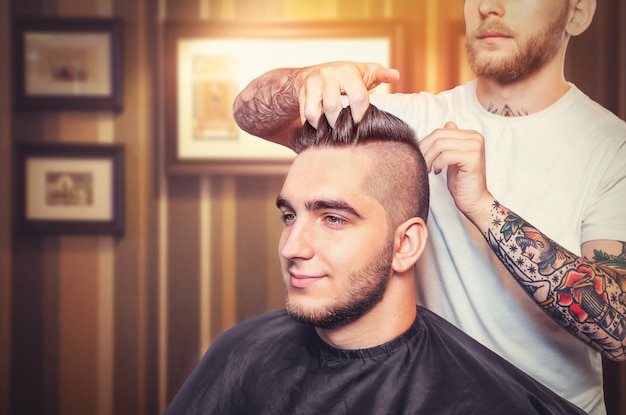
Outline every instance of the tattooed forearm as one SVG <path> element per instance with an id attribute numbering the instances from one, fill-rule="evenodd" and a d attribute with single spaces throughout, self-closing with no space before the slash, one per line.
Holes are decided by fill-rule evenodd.
<path id="1" fill-rule="evenodd" d="M 276 139 L 286 144 L 279 136 L 289 128 L 298 118 L 299 114 L 298 91 L 295 85 L 298 69 L 278 69 L 267 73 L 252 81 L 237 97 L 233 106 L 233 116 L 238 125 L 244 130 L 254 135 L 269 139 Z"/>
<path id="2" fill-rule="evenodd" d="M 517 281 L 534 300 L 549 316 L 576 336 L 601 352 L 604 356 L 613 360 L 626 360 L 626 269 L 625 254 L 616 256 L 597 251 L 595 261 L 580 257 L 568 251 L 550 239 L 530 224 L 495 201 L 491 209 L 492 223 L 484 234 L 491 248 Z"/>
<path id="3" fill-rule="evenodd" d="M 626 271 L 626 243 L 622 243 L 622 251 L 620 255 L 612 255 L 608 253 L 601 250 L 595 250 L 593 260 L 598 263 L 608 266 L 617 270 Z"/>

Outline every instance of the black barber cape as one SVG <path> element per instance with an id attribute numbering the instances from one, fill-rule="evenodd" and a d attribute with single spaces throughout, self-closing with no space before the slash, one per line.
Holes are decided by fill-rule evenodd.
<path id="1" fill-rule="evenodd" d="M 419 306 L 417 317 L 412 327 L 398 338 L 381 346 L 359 350 L 341 350 L 331 347 L 320 339 L 312 326 L 295 322 L 284 310 L 267 314 L 245 322 L 227 331 L 214 342 L 166 410 L 165 415 L 200 414 L 283 415 L 380 414 L 482 414 L 510 415 L 515 414 L 581 414 L 585 413 L 471 338 L 442 318 Z"/>

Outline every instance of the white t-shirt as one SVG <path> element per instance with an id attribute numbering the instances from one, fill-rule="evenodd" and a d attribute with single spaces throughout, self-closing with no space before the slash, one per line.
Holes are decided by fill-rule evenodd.
<path id="1" fill-rule="evenodd" d="M 414 128 L 420 139 L 453 120 L 460 129 L 476 130 L 485 137 L 487 188 L 498 201 L 565 248 L 580 256 L 582 242 L 599 239 L 626 241 L 626 123 L 590 99 L 573 85 L 562 98 L 545 110 L 524 117 L 504 117 L 490 113 L 481 106 L 476 97 L 476 81 L 436 95 L 425 93 L 411 94 L 371 95 L 373 104 L 400 117 Z M 418 264 L 417 293 L 420 304 L 439 314 L 567 399 L 594 415 L 606 413 L 603 400 L 601 355 L 561 328 L 537 306 L 492 253 L 480 232 L 458 211 L 448 190 L 445 172 L 430 176 L 431 208 L 428 222 L 430 237 L 429 245 Z"/>

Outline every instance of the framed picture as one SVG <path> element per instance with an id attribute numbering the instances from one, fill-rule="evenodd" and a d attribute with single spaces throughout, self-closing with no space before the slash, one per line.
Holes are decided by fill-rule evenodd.
<path id="1" fill-rule="evenodd" d="M 33 110 L 93 110 L 122 111 L 122 21 L 116 18 L 49 18 L 45 19 L 19 19 L 14 22 L 14 101 L 16 109 Z"/>
<path id="2" fill-rule="evenodd" d="M 22 233 L 91 234 L 123 234 L 124 229 L 123 180 L 124 147 L 117 145 L 93 144 L 56 144 L 31 143 L 16 145 L 15 170 L 16 185 L 15 190 L 15 231 Z"/>
<path id="3" fill-rule="evenodd" d="M 165 147 L 168 172 L 188 174 L 284 174 L 295 154 L 287 148 L 255 137 L 238 128 L 232 116 L 232 104 L 238 92 L 256 77 L 272 69 L 283 67 L 301 67 L 329 61 L 343 60 L 376 62 L 404 70 L 404 27 L 399 22 L 346 22 L 245 24 L 217 22 L 166 22 L 164 29 L 165 51 L 164 55 L 165 81 Z M 380 92 L 391 92 L 390 86 L 385 84 L 376 88 Z M 391 86 L 402 91 L 403 85 L 401 81 Z"/>

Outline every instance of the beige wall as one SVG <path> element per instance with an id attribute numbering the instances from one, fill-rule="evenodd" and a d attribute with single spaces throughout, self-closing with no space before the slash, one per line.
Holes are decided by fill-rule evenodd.
<path id="1" fill-rule="evenodd" d="M 409 91 L 424 89 L 435 91 L 450 87 L 468 76 L 462 63 L 459 34 L 462 30 L 462 1 L 413 0 L 0 0 L 0 90 L 9 91 L 9 16 L 120 16 L 124 21 L 124 111 L 118 114 L 104 112 L 10 111 L 10 94 L 0 94 L 0 413 L 23 414 L 159 414 L 209 344 L 221 331 L 251 316 L 282 307 L 283 295 L 278 270 L 276 246 L 281 227 L 274 202 L 282 176 L 167 175 L 164 168 L 163 97 L 160 38 L 163 21 L 209 19 L 231 22 L 290 21 L 337 21 L 379 19 L 408 21 L 408 73 L 403 74 Z M 10 176 L 8 168 L 10 143 L 25 142 L 114 142 L 126 146 L 126 231 L 124 237 L 56 236 L 10 236 Z M 604 86 L 589 86 L 592 94 Z"/>

